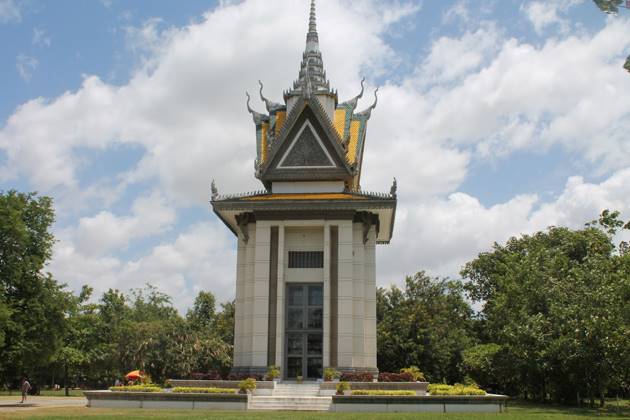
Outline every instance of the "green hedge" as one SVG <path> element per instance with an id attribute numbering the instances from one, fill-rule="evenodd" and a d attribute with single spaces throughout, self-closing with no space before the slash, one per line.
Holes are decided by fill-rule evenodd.
<path id="1" fill-rule="evenodd" d="M 352 395 L 380 396 L 414 396 L 416 395 L 415 391 L 407 390 L 356 390 L 352 391 Z"/>
<path id="2" fill-rule="evenodd" d="M 172 393 L 194 393 L 217 394 L 235 394 L 237 391 L 237 389 L 223 388 L 196 387 L 176 387 L 172 389 Z"/>
<path id="3" fill-rule="evenodd" d="M 454 385 L 438 384 L 429 384 L 428 389 L 430 395 L 486 395 L 485 391 L 475 386 L 467 386 L 459 384 Z"/>
<path id="4" fill-rule="evenodd" d="M 163 392 L 162 388 L 155 385 L 135 385 L 131 386 L 113 386 L 109 388 L 110 391 L 123 392 Z"/>

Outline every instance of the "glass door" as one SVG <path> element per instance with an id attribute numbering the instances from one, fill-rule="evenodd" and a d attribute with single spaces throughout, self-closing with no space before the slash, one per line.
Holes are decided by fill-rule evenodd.
<path id="1" fill-rule="evenodd" d="M 286 337 L 285 359 L 286 363 L 285 375 L 287 379 L 294 379 L 301 375 L 304 379 L 317 379 L 323 377 L 323 288 L 321 284 L 287 284 L 286 319 L 285 325 Z"/>

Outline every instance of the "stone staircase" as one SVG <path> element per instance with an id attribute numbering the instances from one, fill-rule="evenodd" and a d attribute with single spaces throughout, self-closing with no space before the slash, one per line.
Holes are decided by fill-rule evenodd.
<path id="1" fill-rule="evenodd" d="M 319 384 L 277 383 L 272 396 L 258 396 L 250 395 L 248 402 L 248 410 L 276 410 L 299 411 L 329 411 L 332 401 L 332 397 L 323 397 L 319 396 Z"/>

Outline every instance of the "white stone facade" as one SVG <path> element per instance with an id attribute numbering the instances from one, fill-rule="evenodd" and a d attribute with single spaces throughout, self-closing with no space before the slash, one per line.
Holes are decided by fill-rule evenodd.
<path id="1" fill-rule="evenodd" d="M 333 366 L 341 370 L 376 371 L 376 298 L 375 255 L 376 235 L 375 226 L 371 226 L 364 244 L 364 224 L 346 220 L 260 220 L 246 225 L 247 241 L 241 232 L 238 238 L 234 358 L 234 371 L 264 372 L 269 364 L 275 363 L 285 372 L 286 357 L 285 310 L 286 306 L 285 293 L 288 284 L 321 284 L 323 288 L 323 367 Z M 273 227 L 277 228 L 277 274 L 275 330 L 275 345 L 272 349 L 275 355 L 269 355 L 270 321 L 274 323 L 274 317 L 269 317 L 270 297 L 271 232 Z M 288 268 L 288 251 L 323 251 L 323 268 Z M 337 236 L 336 270 L 331 268 L 331 232 Z M 331 313 L 331 274 L 336 284 L 337 297 L 336 313 Z M 336 335 L 331 336 L 331 329 L 338 331 Z"/>

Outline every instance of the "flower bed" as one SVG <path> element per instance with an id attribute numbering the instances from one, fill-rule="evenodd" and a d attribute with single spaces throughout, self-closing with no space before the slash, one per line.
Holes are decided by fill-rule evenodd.
<path id="1" fill-rule="evenodd" d="M 191 393 L 214 394 L 235 394 L 237 391 L 237 389 L 231 388 L 214 388 L 204 387 L 206 388 L 200 387 L 176 387 L 172 389 L 172 393 Z"/>
<path id="2" fill-rule="evenodd" d="M 383 372 L 378 375 L 378 382 L 415 382 L 414 376 L 410 373 L 395 373 Z"/>
<path id="3" fill-rule="evenodd" d="M 162 392 L 162 388 L 155 385 L 134 385 L 132 386 L 113 386 L 109 388 L 110 391 L 119 392 L 145 392 L 149 393 L 154 392 Z"/>
<path id="4" fill-rule="evenodd" d="M 352 391 L 352 395 L 378 396 L 414 396 L 416 395 L 415 391 L 407 390 L 399 390 L 401 391 L 393 390 L 356 390 Z"/>
<path id="5" fill-rule="evenodd" d="M 480 395 L 486 395 L 487 393 L 483 390 L 475 386 L 467 386 L 459 384 L 454 385 L 438 384 L 429 384 L 428 389 L 430 395 L 439 395 L 443 396 L 454 395 L 473 395 L 471 396 Z"/>
<path id="6" fill-rule="evenodd" d="M 341 375 L 340 381 L 349 382 L 373 382 L 374 374 L 370 372 L 346 372 Z"/>

